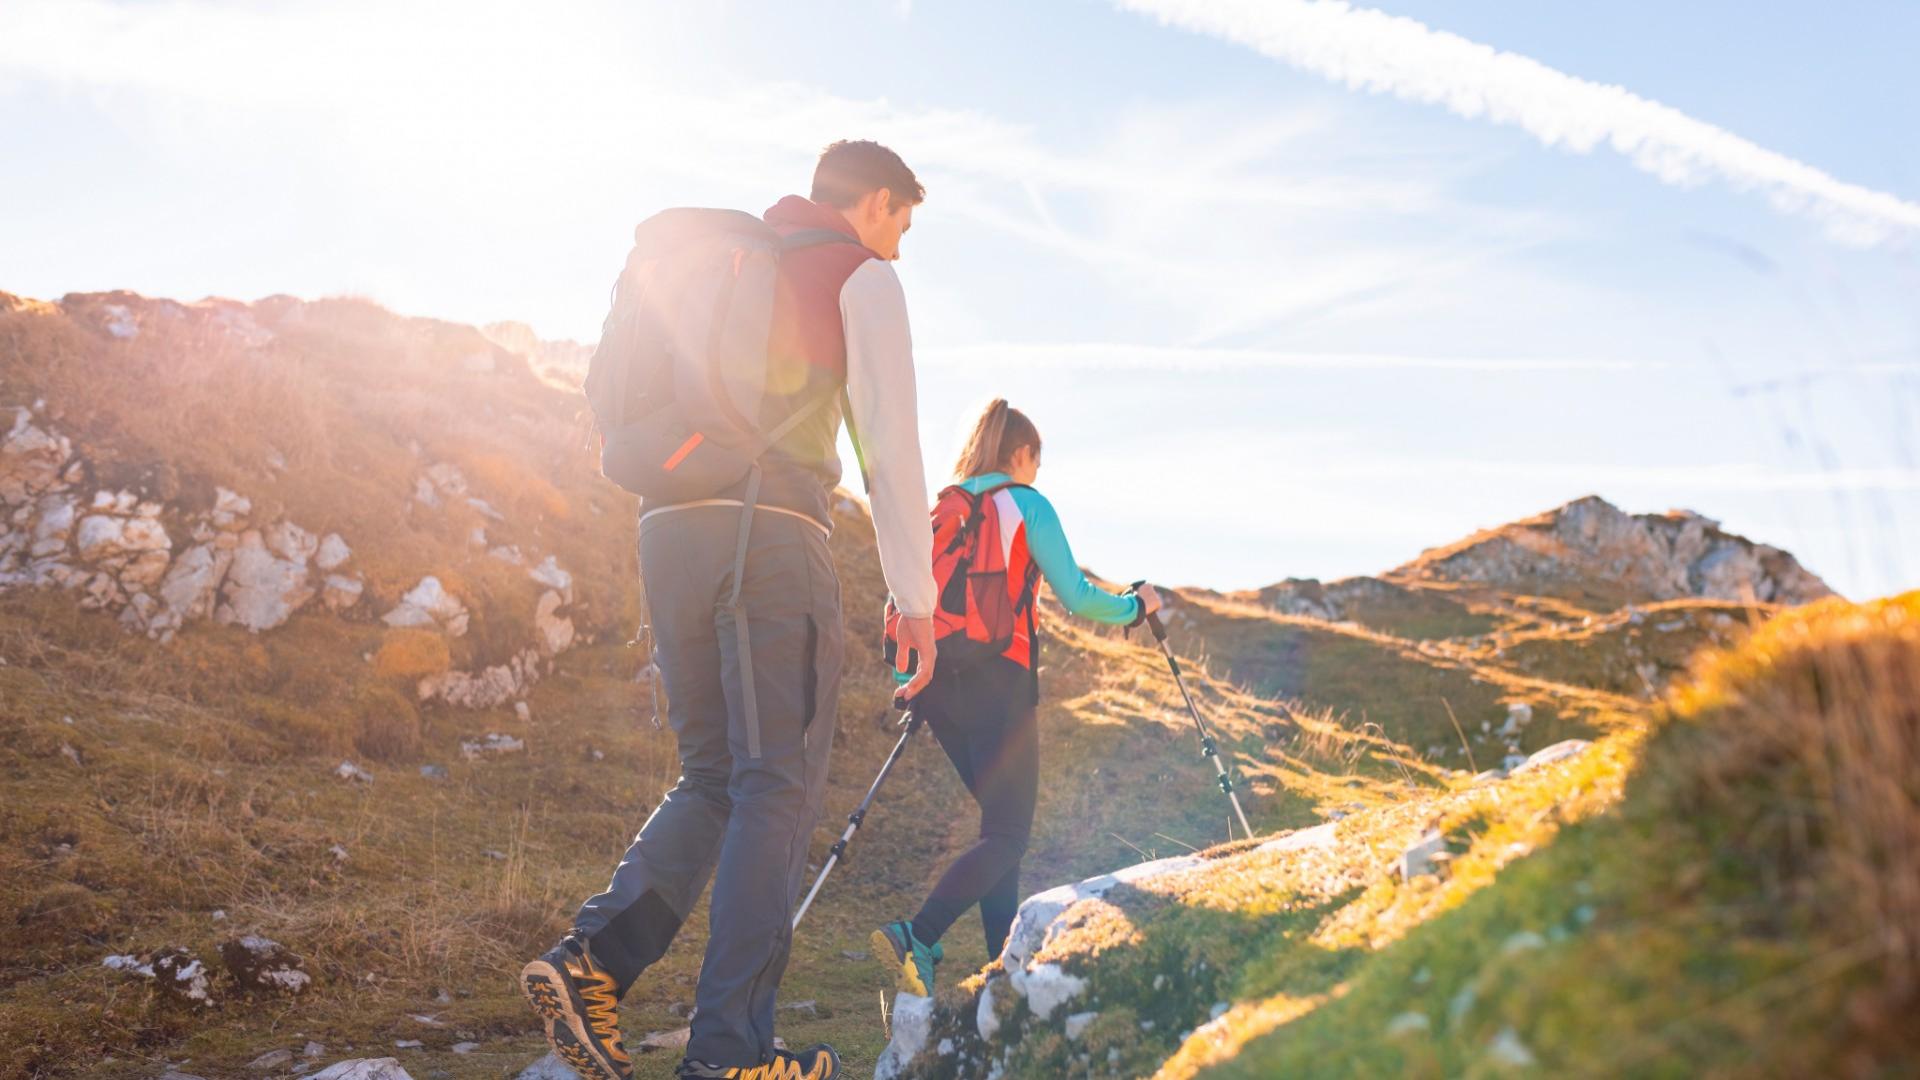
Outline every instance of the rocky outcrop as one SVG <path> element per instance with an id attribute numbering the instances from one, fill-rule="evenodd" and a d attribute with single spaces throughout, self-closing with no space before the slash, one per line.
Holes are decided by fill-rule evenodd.
<path id="1" fill-rule="evenodd" d="M 479 330 L 489 341 L 523 357 L 540 368 L 548 369 L 552 374 L 577 380 L 583 378 L 594 350 L 592 346 L 569 340 L 546 340 L 539 338 L 531 327 L 521 322 L 503 321 L 483 325 Z"/>
<path id="2" fill-rule="evenodd" d="M 289 519 L 255 522 L 251 500 L 225 488 L 217 489 L 212 509 L 192 514 L 126 490 L 83 490 L 86 469 L 72 442 L 31 409 L 18 408 L 0 450 L 0 588 L 64 587 L 77 593 L 80 606 L 115 613 L 127 628 L 166 641 L 187 622 L 205 619 L 258 632 L 278 627 L 320 592 L 314 568 L 324 562 L 337 569 L 351 556 L 344 540 L 332 533 L 324 542 Z M 359 579 L 340 574 L 329 580 L 329 606 L 339 611 L 358 599 Z"/>
<path id="3" fill-rule="evenodd" d="M 1097 1003 L 1088 1000 L 1089 978 L 1048 954 L 1048 945 L 1059 935 L 1074 928 L 1082 905 L 1099 904 L 1121 887 L 1144 888 L 1158 880 L 1205 869 L 1211 859 L 1203 853 L 1146 862 L 1030 896 L 1020 907 L 997 967 L 989 966 L 976 994 L 957 1004 L 901 993 L 894 1003 L 891 1041 L 876 1063 L 875 1080 L 891 1080 L 927 1076 L 1008 1076 L 1011 1049 L 1028 1039 L 1054 1034 L 1074 1042 L 1098 1017 Z M 1336 841 L 1332 822 L 1278 836 L 1239 855 L 1255 857 L 1328 848 Z"/>
<path id="4" fill-rule="evenodd" d="M 1689 597 L 1795 605 L 1832 595 L 1832 590 L 1785 551 L 1724 531 L 1717 522 L 1687 510 L 1631 516 L 1596 496 L 1585 497 L 1538 516 L 1478 534 L 1449 547 L 1429 551 L 1391 576 L 1493 586 L 1504 590 L 1559 595 L 1587 593 L 1612 595 L 1619 603 L 1660 601 Z"/>

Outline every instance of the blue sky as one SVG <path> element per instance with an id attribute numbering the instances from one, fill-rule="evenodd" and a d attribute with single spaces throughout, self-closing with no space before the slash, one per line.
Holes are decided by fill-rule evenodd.
<path id="1" fill-rule="evenodd" d="M 1041 485 L 1058 505 L 1082 560 L 1106 575 L 1228 587 L 1379 571 L 1465 533 L 1594 492 L 1636 512 L 1687 506 L 1790 551 L 1853 596 L 1920 587 L 1920 171 L 1918 5 L 1546 4 L 1405 0 L 1356 9 L 1284 0 L 1071 0 L 1059 3 L 621 4 L 439 5 L 0 0 L 0 289 L 41 297 L 122 287 L 164 297 L 366 294 L 400 311 L 476 322 L 517 317 L 550 336 L 592 337 L 634 221 L 666 205 L 761 206 L 805 184 L 813 152 L 835 137 L 879 137 L 904 153 L 931 189 L 900 263 L 915 324 L 929 465 L 941 472 L 964 421 L 993 392 L 1029 410 L 1049 442 Z M 1489 61 L 1448 34 L 1513 55 Z"/>

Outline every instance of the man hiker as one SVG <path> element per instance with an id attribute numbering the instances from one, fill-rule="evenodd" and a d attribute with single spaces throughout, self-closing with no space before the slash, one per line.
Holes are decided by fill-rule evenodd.
<path id="1" fill-rule="evenodd" d="M 924 688 L 935 667 L 930 523 L 917 424 L 915 377 L 903 290 L 891 265 L 925 190 L 895 152 L 875 143 L 842 141 L 819 157 L 809 198 L 782 197 L 763 218 L 790 246 L 778 259 L 768 352 L 769 394 L 777 385 L 791 401 L 825 401 L 773 440 L 752 480 L 713 498 L 641 507 L 639 548 L 654 648 L 683 771 L 624 854 L 606 890 L 584 901 L 563 941 L 524 968 L 522 982 L 558 1056 L 585 1076 L 627 1080 L 632 1069 L 617 1026 L 616 1004 L 643 971 L 665 953 L 711 876 L 709 934 L 681 1076 L 771 1080 L 819 1080 L 840 1074 L 838 1056 L 824 1044 L 793 1053 L 774 1046 L 775 997 L 790 954 L 790 920 L 825 791 L 844 645 L 839 583 L 829 556 L 830 494 L 841 476 L 836 446 L 845 401 L 864 461 L 883 572 L 895 604 L 908 619 L 899 637 L 921 657 L 905 696 Z M 746 634 L 730 616 L 745 611 Z"/>

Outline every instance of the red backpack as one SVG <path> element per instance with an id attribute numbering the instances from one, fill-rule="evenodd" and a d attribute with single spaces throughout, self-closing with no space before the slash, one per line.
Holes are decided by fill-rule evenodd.
<path id="1" fill-rule="evenodd" d="M 933 537 L 932 567 L 939 598 L 933 618 L 940 663 L 963 663 L 1008 652 L 1023 617 L 1027 624 L 1030 642 L 1034 636 L 1034 609 L 1040 570 L 1031 561 L 1017 581 L 1009 571 L 1001 538 L 1000 512 L 994 494 L 1009 488 L 1026 486 L 1006 482 L 974 494 L 955 484 L 942 490 L 931 513 Z M 885 612 L 885 657 L 893 665 L 897 654 L 900 613 L 889 596 Z"/>

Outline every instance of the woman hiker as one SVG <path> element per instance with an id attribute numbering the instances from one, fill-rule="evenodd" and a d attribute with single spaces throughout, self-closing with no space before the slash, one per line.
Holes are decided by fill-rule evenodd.
<path id="1" fill-rule="evenodd" d="M 1019 864 L 1029 840 L 1038 790 L 1037 681 L 1033 610 L 1038 576 L 1042 575 L 1068 612 L 1106 624 L 1139 625 L 1161 605 L 1152 587 L 1143 584 L 1136 593 L 1114 594 L 1093 585 L 1079 569 L 1050 501 L 1031 486 L 1040 467 L 1042 443 L 1035 427 L 1024 414 L 996 398 L 980 416 L 955 466 L 955 488 L 948 488 L 934 512 L 936 578 L 945 583 L 936 624 L 941 656 L 931 682 L 913 699 L 912 708 L 928 724 L 981 810 L 979 839 L 948 867 L 917 913 L 873 932 L 875 956 L 891 966 L 899 990 L 930 996 L 943 935 L 966 909 L 978 902 L 989 957 L 1001 953 L 1019 903 Z M 1008 604 L 976 589 L 983 575 L 1000 591 L 1000 577 L 978 573 L 988 565 L 1004 574 Z M 1009 645 L 997 634 L 979 632 L 981 621 L 1012 625 Z M 963 647 L 984 638 L 996 652 L 968 657 Z M 958 568 L 942 566 L 943 551 L 953 561 L 964 546 Z M 984 530 L 974 540 L 968 528 Z"/>

